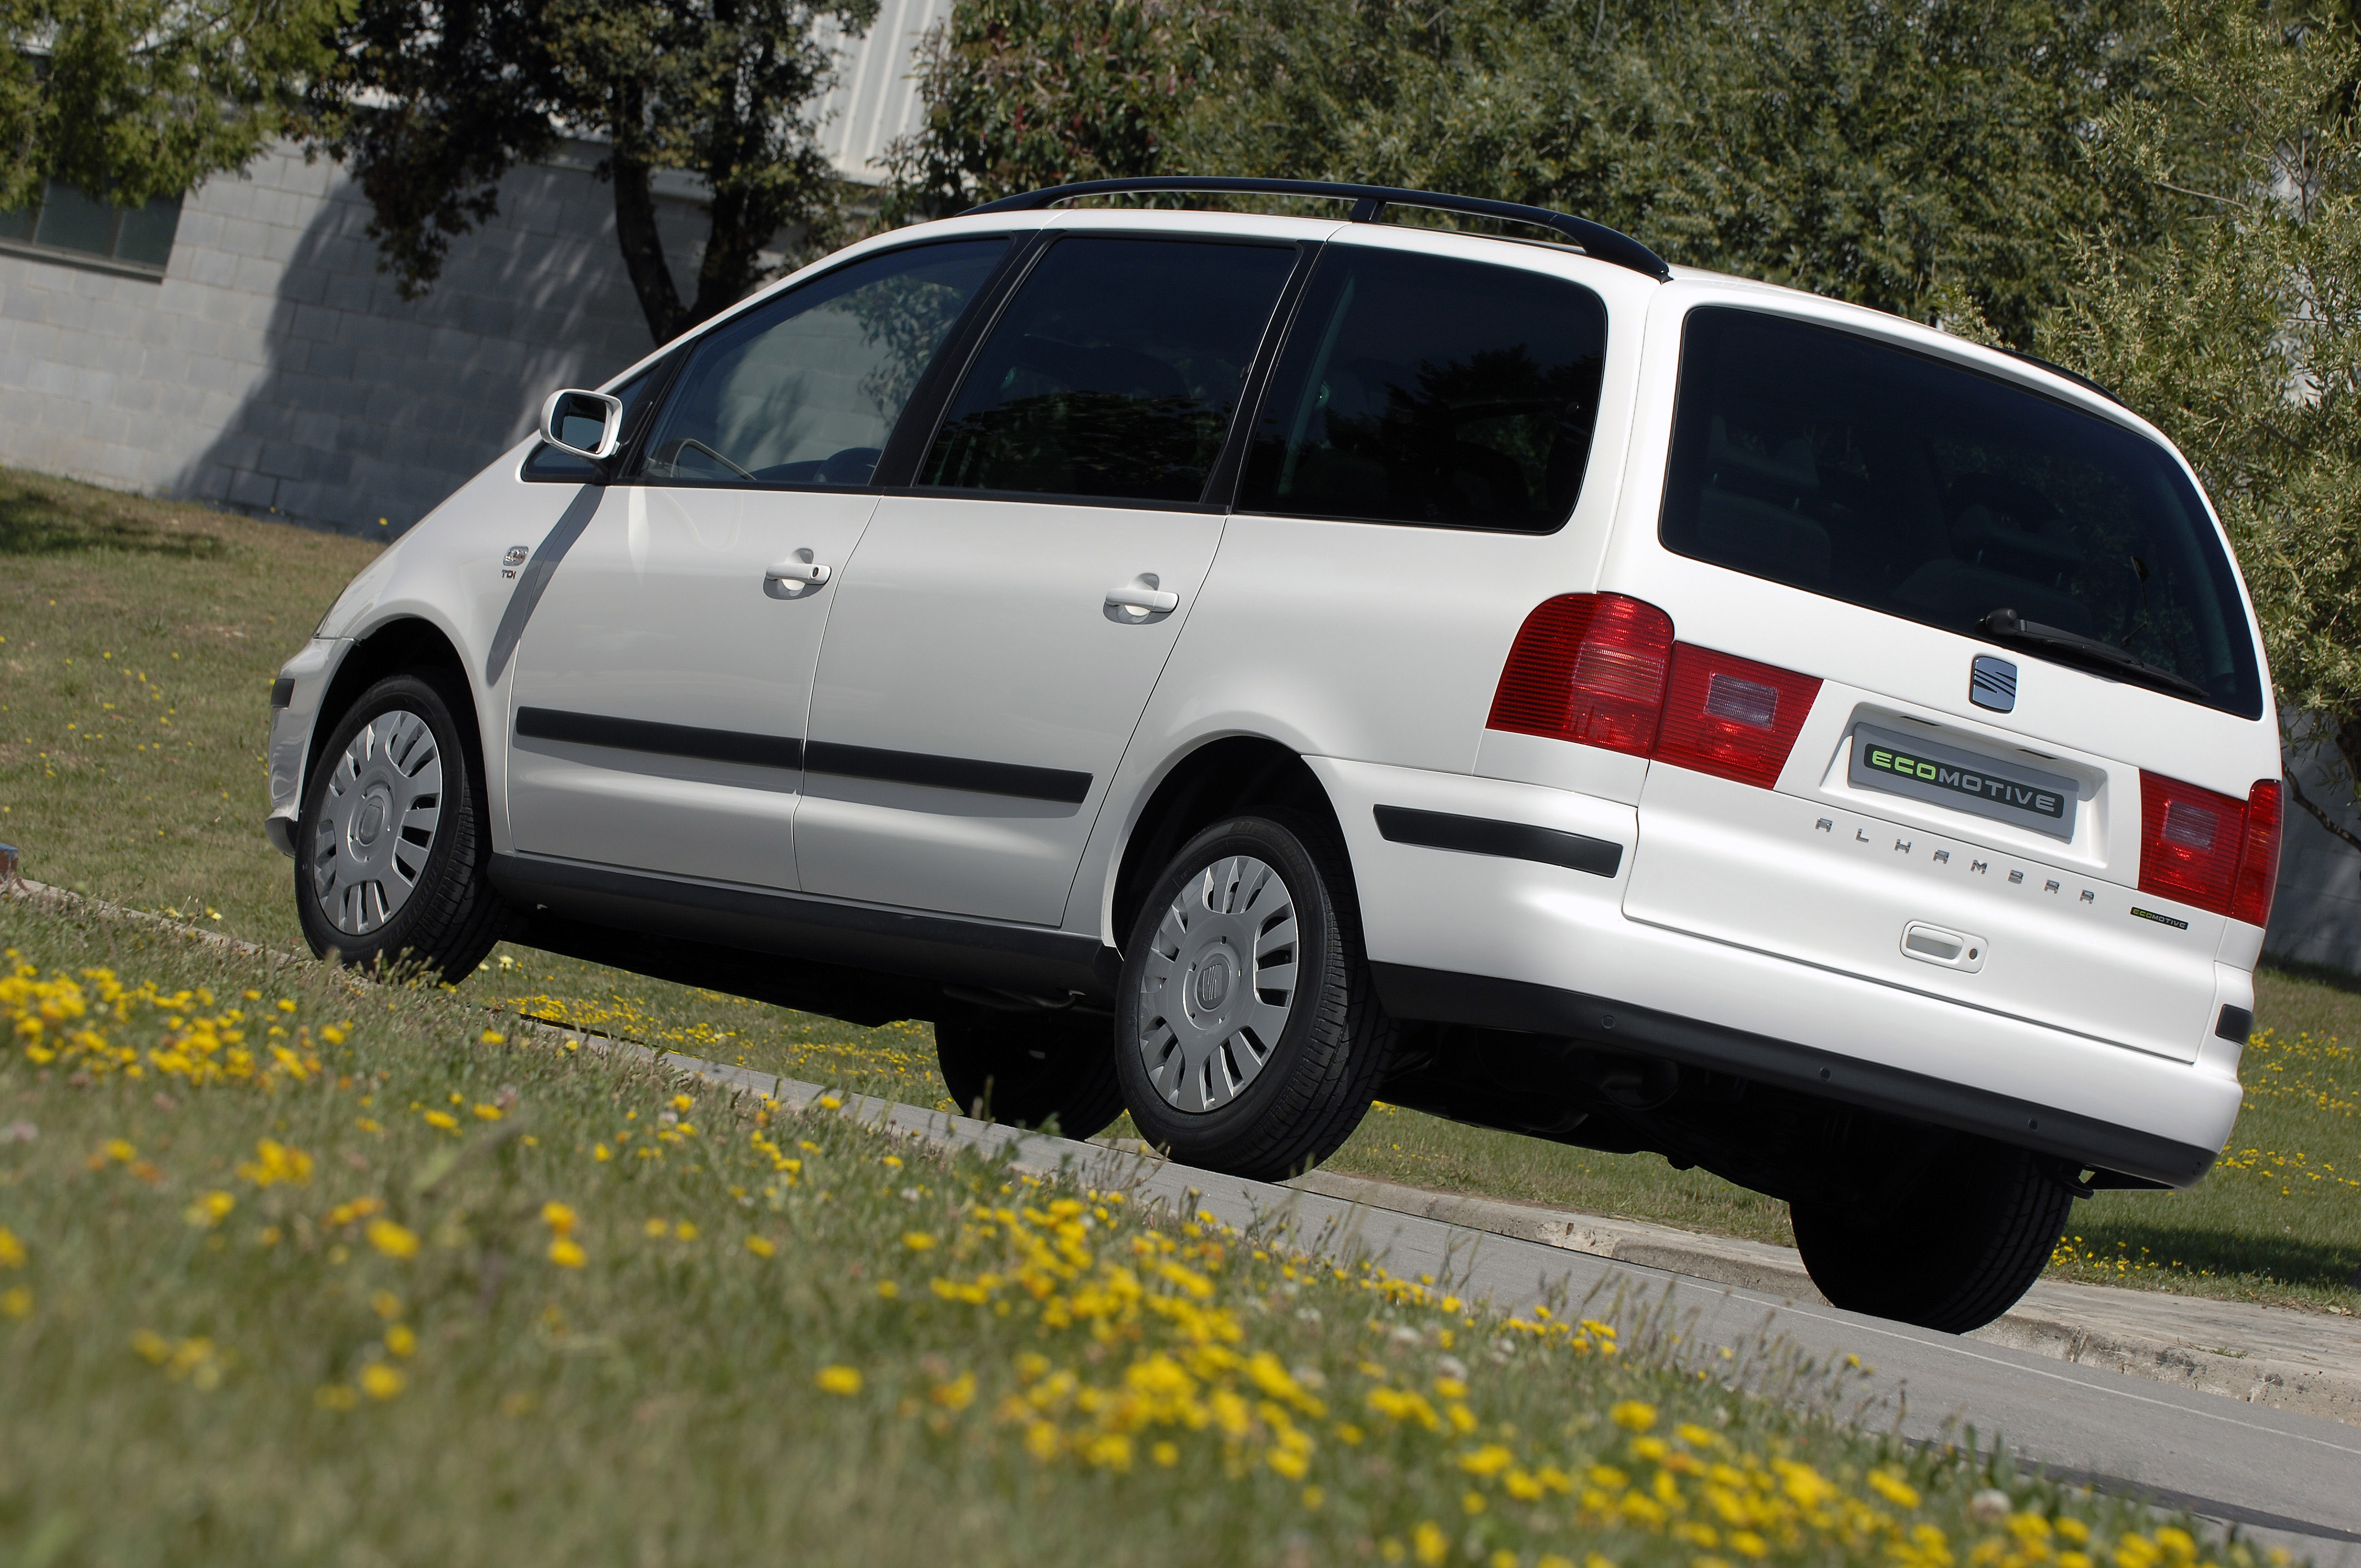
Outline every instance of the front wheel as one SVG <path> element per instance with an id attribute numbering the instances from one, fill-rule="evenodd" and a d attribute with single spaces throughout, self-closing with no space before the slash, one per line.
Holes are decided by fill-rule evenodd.
<path id="1" fill-rule="evenodd" d="M 490 848 L 481 812 L 482 793 L 456 714 L 467 706 L 460 677 L 436 669 L 389 676 L 368 688 L 338 722 L 306 784 L 296 835 L 295 892 L 300 920 L 313 952 L 367 969 L 423 966 L 455 983 L 473 971 L 500 936 L 506 910 L 486 877 Z"/>
<path id="2" fill-rule="evenodd" d="M 1982 1140 L 1962 1139 L 1898 1202 L 1881 1203 L 1872 1212 L 1828 1196 L 1791 1202 L 1791 1219 L 1801 1257 L 1816 1286 L 1836 1306 L 1954 1333 L 1965 1333 L 1995 1320 L 2019 1300 L 2046 1266 L 2065 1227 L 2072 1198 L 2033 1154 Z"/>
<path id="3" fill-rule="evenodd" d="M 1301 1173 L 1333 1153 L 1356 1128 L 1370 1106 L 1391 1036 L 1364 960 L 1349 873 L 1330 836 L 1308 818 L 1276 812 L 1218 822 L 1184 845 L 1149 891 L 1124 951 L 1115 1055 L 1126 1103 L 1146 1141 L 1181 1161 L 1254 1179 L 1278 1179 Z"/>

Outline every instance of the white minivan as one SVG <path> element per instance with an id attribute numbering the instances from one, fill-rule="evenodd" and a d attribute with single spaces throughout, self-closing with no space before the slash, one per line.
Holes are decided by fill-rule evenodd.
<path id="1" fill-rule="evenodd" d="M 275 685 L 269 821 L 315 948 L 465 975 L 500 938 L 856 1020 L 932 1019 L 950 1094 L 993 1116 L 1091 1135 L 1126 1108 L 1148 1140 L 1196 1165 L 1278 1179 L 1330 1155 L 1375 1098 L 1604 1151 L 1652 1151 L 1786 1200 L 1811 1274 L 1835 1303 L 1957 1332 L 2005 1310 L 2048 1261 L 2075 1194 L 2196 1182 L 2231 1130 L 2280 830 L 2279 729 L 2251 609 L 2222 531 L 2184 460 L 2149 425 L 2087 381 L 1898 318 L 1787 290 L 1676 269 L 1611 229 L 1532 207 L 1381 188 L 1170 178 L 1056 188 L 875 237 L 813 264 L 594 390 L 554 394 L 536 434 L 489 467 L 357 576 Z M 1339 216 L 1074 204 L 1080 199 L 1195 192 Z"/>

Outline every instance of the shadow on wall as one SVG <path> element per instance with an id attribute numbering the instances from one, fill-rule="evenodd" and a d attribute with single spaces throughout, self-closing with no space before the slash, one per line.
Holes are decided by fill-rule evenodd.
<path id="1" fill-rule="evenodd" d="M 2323 827 L 2313 815 L 2290 798 L 2285 814 L 2280 877 L 2264 950 L 2270 957 L 2361 972 L 2361 851 Z M 2306 795 L 2348 832 L 2361 834 L 2361 814 L 2349 779 L 2331 746 L 2312 740 L 2300 722 L 2297 741 L 2289 760 L 2289 771 Z"/>
<path id="2" fill-rule="evenodd" d="M 221 244 L 236 252 L 264 251 L 259 266 L 238 255 L 238 281 L 276 280 L 250 299 L 263 341 L 264 367 L 205 450 L 187 465 L 174 488 L 181 495 L 353 533 L 395 538 L 529 431 L 542 400 L 561 385 L 598 385 L 653 346 L 616 247 L 610 191 L 581 166 L 536 166 L 514 170 L 502 185 L 499 215 L 452 245 L 443 275 L 423 300 L 403 302 L 367 232 L 371 209 L 344 173 L 282 156 L 263 160 L 242 190 L 222 192 Z M 659 204 L 675 273 L 694 268 L 700 212 L 677 198 Z M 242 195 L 253 215 L 234 216 Z"/>

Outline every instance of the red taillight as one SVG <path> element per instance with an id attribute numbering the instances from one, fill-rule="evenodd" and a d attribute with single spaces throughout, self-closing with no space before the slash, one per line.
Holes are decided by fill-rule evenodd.
<path id="1" fill-rule="evenodd" d="M 1656 607 L 1620 595 L 1561 595 L 1535 608 L 1518 632 L 1499 683 L 1487 727 L 1621 751 L 1764 787 L 1774 784 L 1820 685 L 1818 679 L 1686 644 L 1675 645 L 1671 618 Z"/>
<path id="2" fill-rule="evenodd" d="M 2277 879 L 2283 810 L 2278 780 L 2257 781 L 2246 802 L 2145 771 L 2141 773 L 2141 853 L 2138 886 L 2142 892 L 2163 894 L 2256 926 L 2267 926 Z"/>
<path id="3" fill-rule="evenodd" d="M 1820 679 L 1681 642 L 1675 646 L 1654 755 L 1657 760 L 1765 788 L 1774 785 L 1821 685 Z"/>
<path id="4" fill-rule="evenodd" d="M 1488 727 L 1648 756 L 1654 741 L 1673 640 L 1671 618 L 1652 605 L 1619 595 L 1564 595 L 1545 601 L 1530 614 L 1517 635 L 1498 687 Z"/>

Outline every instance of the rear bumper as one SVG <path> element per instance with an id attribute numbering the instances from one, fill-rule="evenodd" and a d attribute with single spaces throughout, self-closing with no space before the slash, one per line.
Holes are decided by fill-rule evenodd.
<path id="1" fill-rule="evenodd" d="M 2203 1176 L 2230 1132 L 2241 1101 L 2235 1045 L 2218 1041 L 2188 1063 L 1847 974 L 1627 919 L 1620 905 L 1639 829 L 1633 807 L 1564 791 L 1476 777 L 1311 758 L 1336 808 L 1352 858 L 1367 946 L 1384 1000 L 1396 1015 L 1583 1037 L 1986 1136 L 2145 1179 L 2185 1187 Z M 1379 805 L 1520 824 L 1623 846 L 1613 875 L 1499 853 L 1471 852 L 1389 839 L 1376 818 Z"/>

